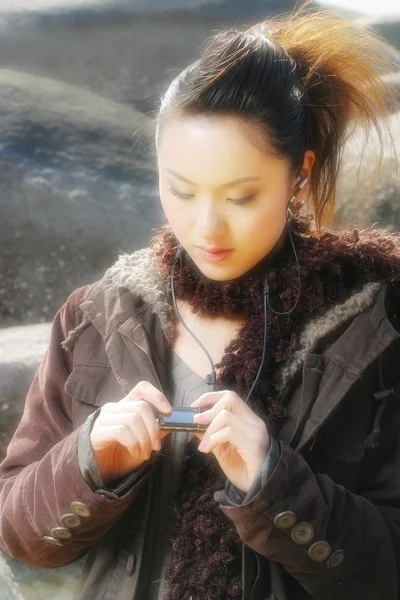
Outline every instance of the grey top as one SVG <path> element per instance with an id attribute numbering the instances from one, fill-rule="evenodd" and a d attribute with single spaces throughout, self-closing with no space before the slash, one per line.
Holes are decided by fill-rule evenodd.
<path id="1" fill-rule="evenodd" d="M 195 436 L 190 432 L 174 431 L 169 434 L 171 437 L 169 454 L 164 456 L 161 477 L 161 490 L 163 490 L 163 504 L 168 503 L 168 511 L 163 512 L 167 523 L 161 524 L 161 530 L 164 534 L 159 541 L 160 547 L 156 549 L 158 557 L 154 556 L 153 569 L 151 580 L 152 584 L 149 591 L 148 600 L 162 600 L 165 590 L 163 573 L 171 558 L 170 545 L 166 537 L 166 526 L 169 520 L 173 496 L 179 488 L 181 477 L 183 460 L 187 442 Z M 171 354 L 169 391 L 168 398 L 171 405 L 175 407 L 189 406 L 195 400 L 205 393 L 213 390 L 212 386 L 205 383 L 204 379 L 196 373 L 192 371 L 186 363 L 172 350 Z"/>

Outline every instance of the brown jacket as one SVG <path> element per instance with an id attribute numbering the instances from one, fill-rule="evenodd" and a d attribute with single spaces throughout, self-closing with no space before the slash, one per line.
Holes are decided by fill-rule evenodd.
<path id="1" fill-rule="evenodd" d="M 328 600 L 399 599 L 400 545 L 400 377 L 400 328 L 388 284 L 371 284 L 316 320 L 305 323 L 301 348 L 282 369 L 282 390 L 291 414 L 280 431 L 270 432 L 279 440 L 280 458 L 271 476 L 249 502 L 235 505 L 221 504 L 222 511 L 233 521 L 246 546 L 246 595 L 253 600 L 280 599 L 279 586 L 283 585 L 282 598 Z M 74 597 L 80 600 L 146 600 L 141 581 L 145 566 L 142 561 L 157 452 L 139 471 L 107 488 L 96 485 L 96 470 L 88 444 L 88 432 L 103 403 L 121 400 L 140 380 L 148 380 L 162 390 L 166 382 L 165 359 L 165 338 L 171 333 L 166 316 L 167 294 L 147 260 L 146 251 L 139 251 L 133 264 L 121 260 L 96 284 L 75 290 L 54 318 L 49 347 L 29 391 L 23 416 L 0 467 L 0 548 L 12 556 L 29 564 L 50 568 L 68 564 L 87 554 L 87 561 Z M 381 430 L 378 446 L 368 447 L 364 441 L 378 423 Z M 273 564 L 274 583 L 265 575 Z"/>

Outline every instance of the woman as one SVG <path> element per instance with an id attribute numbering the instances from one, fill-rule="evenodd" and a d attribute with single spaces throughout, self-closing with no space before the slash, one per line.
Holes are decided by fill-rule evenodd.
<path id="1" fill-rule="evenodd" d="M 353 124 L 381 129 L 377 116 L 386 112 L 388 93 L 379 76 L 386 60 L 384 44 L 329 13 L 296 14 L 282 20 L 262 23 L 244 32 L 228 31 L 211 38 L 201 57 L 174 80 L 160 104 L 156 139 L 161 201 L 167 220 L 147 248 L 119 258 L 100 281 L 74 291 L 54 318 L 49 348 L 29 391 L 23 416 L 0 469 L 0 546 L 6 553 L 33 565 L 49 568 L 66 565 L 88 554 L 74 599 L 235 599 L 398 599 L 400 588 L 400 486 L 397 463 L 400 459 L 399 308 L 400 254 L 394 237 L 380 230 L 328 232 L 324 228 L 334 208 L 336 177 L 345 138 Z M 170 414 L 172 407 L 196 407 L 203 429 L 194 434 L 161 430 L 157 416 Z M 299 212 L 306 198 L 314 210 L 315 221 Z"/>

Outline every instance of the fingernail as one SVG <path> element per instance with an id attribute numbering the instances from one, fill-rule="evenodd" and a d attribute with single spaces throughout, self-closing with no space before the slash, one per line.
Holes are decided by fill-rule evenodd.
<path id="1" fill-rule="evenodd" d="M 169 403 L 165 401 L 162 402 L 162 407 L 168 410 L 171 410 L 171 407 Z"/>
<path id="2" fill-rule="evenodd" d="M 198 413 L 194 415 L 193 420 L 197 422 L 197 421 L 201 421 L 203 417 L 203 413 Z"/>
<path id="3" fill-rule="evenodd" d="M 157 452 L 158 451 L 161 449 L 161 441 L 158 439 L 157 439 L 154 444 L 154 448 Z"/>

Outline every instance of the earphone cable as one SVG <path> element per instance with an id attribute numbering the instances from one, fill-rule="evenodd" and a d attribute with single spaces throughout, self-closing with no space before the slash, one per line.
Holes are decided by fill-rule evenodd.
<path id="1" fill-rule="evenodd" d="M 265 360 L 267 345 L 268 316 L 267 309 L 268 282 L 268 276 L 266 276 L 264 280 L 263 298 L 264 312 L 264 328 L 263 347 L 263 351 L 261 361 L 256 377 L 248 394 L 244 402 L 247 404 L 247 402 L 252 393 L 261 373 Z"/>
<path id="2" fill-rule="evenodd" d="M 290 226 L 290 221 L 288 224 L 288 230 L 297 266 L 298 282 L 298 292 L 296 300 L 294 305 L 289 311 L 281 312 L 277 311 L 270 306 L 269 295 L 269 286 L 267 282 L 267 300 L 268 306 L 272 312 L 278 315 L 287 315 L 294 311 L 297 305 L 300 298 L 301 292 L 301 279 L 300 266 L 299 261 L 292 234 Z M 270 267 L 269 267 L 267 277 L 268 281 L 270 271 Z"/>
<path id="3" fill-rule="evenodd" d="M 212 373 L 211 374 L 211 380 L 208 375 L 206 381 L 209 385 L 213 385 L 213 391 L 215 391 L 216 381 L 216 373 L 213 361 L 209 353 L 205 347 L 193 332 L 189 328 L 185 323 L 182 318 L 180 314 L 179 310 L 177 306 L 174 288 L 174 275 L 177 261 L 180 260 L 182 266 L 181 255 L 180 251 L 173 265 L 171 271 L 171 291 L 174 307 L 178 318 L 184 327 L 188 332 L 197 342 L 206 354 L 211 366 Z"/>

